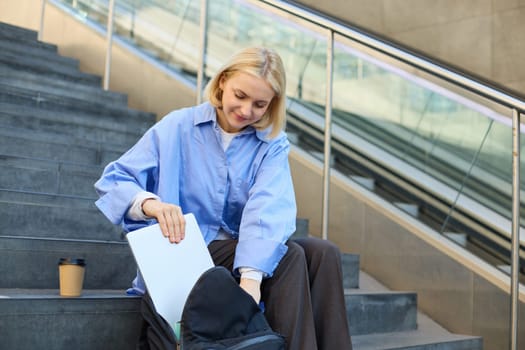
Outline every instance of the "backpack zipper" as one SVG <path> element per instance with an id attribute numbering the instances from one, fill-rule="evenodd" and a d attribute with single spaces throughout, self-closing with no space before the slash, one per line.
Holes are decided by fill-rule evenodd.
<path id="1" fill-rule="evenodd" d="M 282 339 L 277 335 L 273 334 L 269 334 L 254 338 L 253 338 L 245 340 L 240 343 L 237 344 L 232 347 L 229 347 L 228 350 L 234 350 L 243 349 L 243 347 L 249 346 L 261 343 L 268 340 L 278 340 Z"/>

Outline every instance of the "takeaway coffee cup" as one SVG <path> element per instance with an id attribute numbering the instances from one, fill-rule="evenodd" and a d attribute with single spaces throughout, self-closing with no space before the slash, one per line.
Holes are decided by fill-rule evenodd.
<path id="1" fill-rule="evenodd" d="M 85 259 L 60 258 L 58 265 L 59 265 L 59 273 L 60 295 L 68 297 L 77 297 L 81 295 L 83 286 L 85 267 Z"/>

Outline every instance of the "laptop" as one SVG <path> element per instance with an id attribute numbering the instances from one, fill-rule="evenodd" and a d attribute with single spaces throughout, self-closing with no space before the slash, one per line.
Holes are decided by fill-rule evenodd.
<path id="1" fill-rule="evenodd" d="M 178 326 L 186 300 L 192 288 L 202 273 L 214 266 L 213 262 L 194 215 L 190 213 L 185 215 L 186 225 L 185 237 L 179 244 L 171 243 L 163 236 L 158 224 L 150 226 L 128 233 L 127 238 L 133 254 L 143 278 L 156 310 L 172 327 L 177 332 Z"/>

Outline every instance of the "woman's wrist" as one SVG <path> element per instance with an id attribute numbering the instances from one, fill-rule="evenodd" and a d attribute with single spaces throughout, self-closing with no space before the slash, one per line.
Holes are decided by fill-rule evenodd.
<path id="1" fill-rule="evenodd" d="M 248 278 L 243 278 L 241 277 L 240 283 L 240 287 L 244 290 L 250 295 L 251 295 L 254 300 L 258 305 L 261 297 L 261 293 L 260 288 L 261 282 L 259 281 Z"/>
<path id="2" fill-rule="evenodd" d="M 146 215 L 143 210 L 143 205 L 146 199 L 161 199 L 153 193 L 145 191 L 140 192 L 134 197 L 126 215 L 129 219 L 137 221 L 152 219 Z"/>
<path id="3" fill-rule="evenodd" d="M 147 213 L 144 209 L 145 204 L 149 201 L 155 200 L 153 201 L 158 201 L 158 196 L 157 198 L 151 197 L 150 198 L 146 198 L 141 202 L 141 206 L 140 207 L 142 212 L 145 217 L 150 218 L 153 216 L 147 214 Z"/>

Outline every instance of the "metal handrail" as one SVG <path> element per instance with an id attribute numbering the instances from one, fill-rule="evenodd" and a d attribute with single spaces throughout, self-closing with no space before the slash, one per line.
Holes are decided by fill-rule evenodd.
<path id="1" fill-rule="evenodd" d="M 519 309 L 518 305 L 519 291 L 519 248 L 520 244 L 519 233 L 520 219 L 519 221 L 520 191 L 519 183 L 520 177 L 520 114 L 517 109 L 513 109 L 512 116 L 512 135 L 513 133 L 512 165 L 513 181 L 512 186 L 513 192 L 512 215 L 512 231 L 511 254 L 511 290 L 510 305 L 511 311 L 510 320 L 511 350 L 518 350 L 518 325 Z"/>
<path id="2" fill-rule="evenodd" d="M 207 36 L 206 37 L 207 26 L 208 4 L 208 0 L 201 0 L 200 3 L 201 8 L 200 23 L 200 55 L 197 76 L 197 96 L 196 100 L 197 104 L 201 103 L 203 98 L 204 78 L 205 63 Z"/>
<path id="3" fill-rule="evenodd" d="M 327 59 L 327 65 L 326 69 L 327 73 L 326 80 L 326 91 L 325 114 L 324 143 L 323 189 L 322 236 L 323 239 L 328 239 L 328 228 L 329 206 L 330 187 L 331 151 L 331 146 L 332 134 L 331 130 L 332 124 L 332 112 L 333 80 L 334 43 L 334 32 L 330 31 L 328 34 L 327 53 L 326 51 Z"/>
<path id="4" fill-rule="evenodd" d="M 109 90 L 110 77 L 111 71 L 112 45 L 113 33 L 114 18 L 115 0 L 110 0 L 108 7 L 108 14 L 106 32 L 106 36 L 107 46 L 106 48 L 105 67 L 103 85 L 103 90 Z"/>
<path id="5" fill-rule="evenodd" d="M 480 81 L 463 73 L 459 73 L 429 60 L 421 57 L 372 37 L 359 31 L 335 22 L 332 20 L 316 14 L 286 0 L 260 0 L 260 2 L 266 3 L 274 7 L 282 10 L 296 17 L 299 17 L 309 22 L 338 33 L 375 50 L 386 54 L 392 57 L 435 75 L 487 98 L 493 101 L 518 110 L 523 114 L 525 111 L 525 101 Z"/>
<path id="6" fill-rule="evenodd" d="M 39 29 L 38 33 L 38 37 L 37 37 L 39 41 L 43 40 L 44 21 L 45 14 L 46 0 L 41 0 L 40 19 Z"/>

